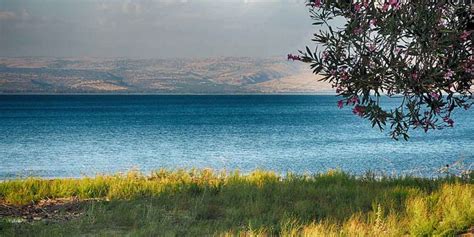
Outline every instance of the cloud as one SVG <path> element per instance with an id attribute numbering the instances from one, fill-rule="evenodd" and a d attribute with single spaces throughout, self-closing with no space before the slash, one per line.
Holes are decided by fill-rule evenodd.
<path id="1" fill-rule="evenodd" d="M 138 14 L 142 13 L 143 8 L 141 3 L 140 2 L 128 1 L 127 1 L 122 4 L 122 12 L 126 14 Z"/>
<path id="2" fill-rule="evenodd" d="M 17 16 L 14 12 L 8 11 L 0 11 L 0 20 L 13 20 L 17 18 Z"/>
<path id="3" fill-rule="evenodd" d="M 297 0 L 219 0 L 100 0 L 92 1 L 58 0 L 39 1 L 35 0 L 22 0 L 17 2 L 6 2 L 0 14 L 0 21 L 7 21 L 13 24 L 3 24 L 0 28 L 0 56 L 56 56 L 60 57 L 79 56 L 152 58 L 175 57 L 254 56 L 261 57 L 281 55 L 298 50 L 311 40 L 311 21 L 304 3 Z"/>
<path id="4" fill-rule="evenodd" d="M 26 9 L 22 9 L 20 13 L 20 15 L 21 19 L 26 21 L 27 20 L 33 19 L 32 18 L 30 14 Z"/>
<path id="5" fill-rule="evenodd" d="M 26 21 L 31 19 L 32 18 L 28 11 L 26 9 L 22 9 L 17 12 L 9 11 L 0 11 L 0 20 L 9 21 Z"/>

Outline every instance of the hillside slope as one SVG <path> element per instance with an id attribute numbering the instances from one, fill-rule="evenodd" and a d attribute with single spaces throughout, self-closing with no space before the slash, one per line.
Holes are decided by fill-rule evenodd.
<path id="1" fill-rule="evenodd" d="M 295 62 L 289 62 L 280 58 L 255 59 L 251 58 L 222 58 L 200 59 L 172 59 L 162 60 L 152 59 L 142 60 L 122 59 L 70 58 L 66 59 L 46 58 L 0 58 L 0 93 L 199 93 L 298 93 L 302 92 L 309 93 L 332 91 L 329 85 L 318 81 L 318 77 L 311 74 L 306 65 Z"/>

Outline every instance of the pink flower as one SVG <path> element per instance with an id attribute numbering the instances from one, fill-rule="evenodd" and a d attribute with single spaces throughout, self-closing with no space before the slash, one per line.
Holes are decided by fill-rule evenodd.
<path id="1" fill-rule="evenodd" d="M 320 0 L 316 0 L 314 1 L 315 3 L 316 8 L 317 7 L 321 7 L 322 3 L 322 1 Z"/>
<path id="2" fill-rule="evenodd" d="M 343 72 L 341 76 L 341 80 L 344 80 L 342 81 L 349 79 L 349 76 L 347 72 Z"/>
<path id="3" fill-rule="evenodd" d="M 443 121 L 447 123 L 450 127 L 453 127 L 454 123 L 454 121 L 450 118 L 448 117 L 450 116 L 447 116 L 443 118 Z"/>
<path id="4" fill-rule="evenodd" d="M 317 8 L 321 7 L 322 4 L 321 0 L 310 0 L 308 4 L 306 5 L 309 6 L 310 6 L 314 8 L 314 7 L 318 7 Z"/>
<path id="5" fill-rule="evenodd" d="M 433 124 L 428 118 L 424 120 L 422 124 L 425 126 L 423 128 L 424 130 L 426 133 Z"/>
<path id="6" fill-rule="evenodd" d="M 376 50 L 376 46 L 375 43 L 371 43 L 373 44 L 370 44 L 368 48 L 369 48 L 369 51 L 374 52 Z"/>
<path id="7" fill-rule="evenodd" d="M 357 102 L 358 104 L 358 96 L 355 96 L 351 98 L 346 102 L 348 103 L 352 103 L 354 106 Z"/>
<path id="8" fill-rule="evenodd" d="M 377 22 L 377 20 L 376 19 L 372 19 L 369 21 L 369 25 L 372 27 L 376 27 L 375 26 Z"/>
<path id="9" fill-rule="evenodd" d="M 343 100 L 339 100 L 337 104 L 338 108 L 341 109 L 342 109 L 344 105 L 343 104 Z"/>
<path id="10" fill-rule="evenodd" d="M 465 72 L 470 74 L 474 74 L 474 60 L 473 62 L 469 62 L 464 64 L 463 67 L 463 68 Z"/>
<path id="11" fill-rule="evenodd" d="M 453 77 L 455 73 L 450 69 L 444 74 L 443 78 L 446 80 L 449 80 L 453 78 L 451 77 Z"/>
<path id="12" fill-rule="evenodd" d="M 397 0 L 390 0 L 389 3 L 390 6 L 393 6 L 391 7 L 397 10 L 400 8 L 400 2 Z"/>
<path id="13" fill-rule="evenodd" d="M 323 61 L 327 61 L 328 56 L 328 52 L 327 51 L 323 51 L 322 56 Z"/>
<path id="14" fill-rule="evenodd" d="M 400 3 L 398 3 L 392 6 L 395 10 L 399 10 L 401 6 Z"/>
<path id="15" fill-rule="evenodd" d="M 367 8 L 369 7 L 369 0 L 364 0 L 363 3 L 364 7 Z"/>
<path id="16" fill-rule="evenodd" d="M 460 39 L 463 41 L 467 41 L 470 35 L 470 32 L 466 31 L 465 31 L 461 34 Z"/>
<path id="17" fill-rule="evenodd" d="M 438 26 L 442 28 L 446 27 L 448 25 L 448 21 L 446 19 L 440 18 L 438 22 Z"/>
<path id="18" fill-rule="evenodd" d="M 411 75 L 412 79 L 417 80 L 418 80 L 418 76 L 417 72 L 413 72 Z"/>
<path id="19" fill-rule="evenodd" d="M 330 75 L 334 77 L 336 76 L 337 72 L 335 69 L 331 69 L 330 71 Z"/>
<path id="20" fill-rule="evenodd" d="M 400 47 L 396 47 L 394 50 L 395 54 L 397 54 L 397 55 L 402 51 Z"/>
<path id="21" fill-rule="evenodd" d="M 468 61 L 463 64 L 463 68 L 466 73 L 470 73 L 468 74 L 474 75 L 474 57 L 470 57 Z"/>
<path id="22" fill-rule="evenodd" d="M 387 3 L 384 3 L 383 7 L 382 8 L 383 13 L 384 12 L 388 11 L 388 8 L 391 6 Z"/>
<path id="23" fill-rule="evenodd" d="M 440 96 L 437 92 L 433 92 L 429 94 L 431 95 L 430 96 L 436 100 L 439 100 Z"/>
<path id="24" fill-rule="evenodd" d="M 433 122 L 432 122 L 427 118 L 425 119 L 423 119 L 422 121 L 423 127 L 423 131 L 424 129 L 426 133 L 430 128 L 432 125 L 433 127 Z"/>
<path id="25" fill-rule="evenodd" d="M 358 35 L 362 33 L 363 31 L 361 27 L 358 27 L 354 29 L 353 32 L 354 34 Z"/>
<path id="26" fill-rule="evenodd" d="M 355 5 L 354 3 L 354 8 L 355 12 L 359 12 L 361 9 L 361 4 L 360 3 L 356 3 Z"/>
<path id="27" fill-rule="evenodd" d="M 362 117 L 364 115 L 366 108 L 367 107 L 357 105 L 353 108 L 352 112 L 357 115 Z"/>

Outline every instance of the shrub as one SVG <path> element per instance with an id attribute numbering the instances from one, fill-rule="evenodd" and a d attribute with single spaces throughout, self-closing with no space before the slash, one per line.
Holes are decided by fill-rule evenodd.
<path id="1" fill-rule="evenodd" d="M 456 5 L 443 1 L 422 0 L 418 1 L 385 0 L 342 1 L 338 0 L 310 0 L 307 5 L 314 23 L 320 29 L 314 35 L 313 41 L 317 44 L 315 51 L 306 46 L 306 52 L 300 51 L 301 56 L 288 55 L 288 59 L 299 60 L 308 63 L 315 74 L 324 75 L 321 80 L 330 82 L 338 95 L 344 97 L 338 103 L 338 107 L 352 106 L 354 114 L 370 120 L 373 126 L 377 126 L 382 130 L 389 124 L 391 137 L 397 139 L 401 136 L 405 139 L 409 138 L 408 132 L 410 128 L 422 128 L 425 132 L 431 129 L 440 129 L 453 126 L 455 121 L 450 117 L 456 108 L 468 109 L 473 103 L 471 90 L 474 72 L 474 58 L 472 52 L 472 35 L 466 28 L 468 23 L 469 5 Z M 381 105 L 380 97 L 384 95 L 391 97 L 402 97 L 401 104 L 395 108 L 387 108 Z"/>

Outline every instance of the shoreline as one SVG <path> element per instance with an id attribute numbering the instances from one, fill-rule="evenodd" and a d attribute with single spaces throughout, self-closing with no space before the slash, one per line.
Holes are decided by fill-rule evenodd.
<path id="1" fill-rule="evenodd" d="M 0 177 L 0 183 L 11 181 L 20 181 L 29 179 L 48 180 L 78 180 L 89 179 L 97 177 L 108 177 L 125 175 L 129 173 L 138 173 L 142 176 L 149 176 L 164 169 L 168 172 L 182 172 L 189 173 L 206 170 L 214 173 L 230 175 L 237 173 L 244 176 L 248 176 L 255 172 L 270 172 L 284 179 L 290 176 L 317 176 L 324 175 L 331 172 L 340 172 L 356 179 L 362 179 L 370 176 L 376 180 L 380 180 L 386 178 L 393 179 L 414 178 L 430 180 L 435 180 L 444 179 L 448 177 L 461 177 L 461 175 L 470 174 L 474 174 L 474 170 L 464 170 L 456 172 L 443 172 L 444 167 L 437 169 L 433 169 L 432 175 L 420 175 L 414 174 L 416 171 L 405 171 L 396 173 L 393 171 L 389 172 L 368 170 L 362 173 L 356 173 L 350 172 L 337 168 L 333 169 L 331 168 L 324 171 L 319 171 L 315 172 L 305 171 L 298 172 L 273 170 L 257 168 L 252 170 L 226 169 L 216 169 L 209 167 L 176 168 L 168 168 L 164 167 L 150 170 L 131 169 L 124 171 L 110 172 L 102 173 L 98 172 L 94 174 L 86 174 L 75 176 L 50 176 L 28 175 L 24 175 L 4 177 Z"/>

